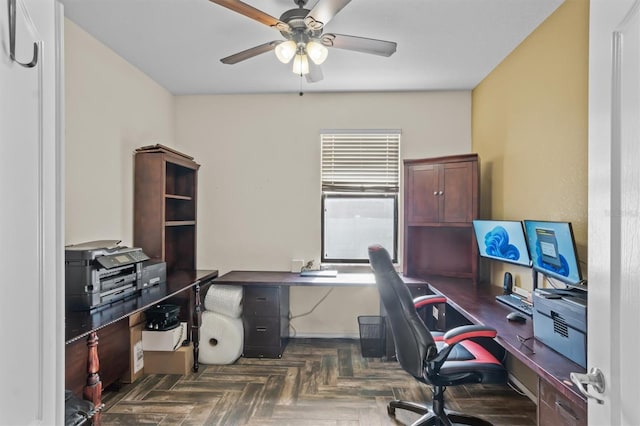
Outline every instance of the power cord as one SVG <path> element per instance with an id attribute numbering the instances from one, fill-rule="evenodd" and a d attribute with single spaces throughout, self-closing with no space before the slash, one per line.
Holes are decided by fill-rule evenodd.
<path id="1" fill-rule="evenodd" d="M 289 337 L 294 337 L 297 333 L 296 328 L 291 324 L 291 320 L 309 315 L 314 312 L 317 307 L 327 298 L 332 291 L 333 291 L 334 287 L 331 287 L 313 306 L 309 311 L 301 314 L 292 315 L 290 310 L 288 316 L 289 322 L 289 326 L 293 331 L 293 335 Z"/>
<path id="2" fill-rule="evenodd" d="M 544 274 L 543 275 L 543 279 L 550 284 L 550 286 L 554 288 L 554 289 L 558 289 L 559 287 L 556 282 L 549 277 Z"/>

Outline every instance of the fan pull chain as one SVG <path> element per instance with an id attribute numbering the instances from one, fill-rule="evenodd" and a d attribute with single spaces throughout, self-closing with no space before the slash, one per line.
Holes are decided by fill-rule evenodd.
<path id="1" fill-rule="evenodd" d="M 303 96 L 304 94 L 302 90 L 302 76 L 304 75 L 300 74 L 300 78 L 299 82 L 300 86 L 299 96 Z"/>

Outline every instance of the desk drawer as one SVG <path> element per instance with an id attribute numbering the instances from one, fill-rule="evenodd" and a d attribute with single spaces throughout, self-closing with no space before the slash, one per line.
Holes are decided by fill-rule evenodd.
<path id="1" fill-rule="evenodd" d="M 545 425 L 554 426 L 558 425 L 569 426 L 587 425 L 587 408 L 586 403 L 578 405 L 566 398 L 554 389 L 549 383 L 542 379 L 539 379 L 538 425 Z"/>
<path id="2" fill-rule="evenodd" d="M 281 325 L 278 317 L 246 317 L 243 318 L 244 332 L 244 341 L 245 346 L 279 346 L 281 337 L 280 329 Z"/>
<path id="3" fill-rule="evenodd" d="M 280 358 L 286 345 L 287 338 L 287 334 L 282 332 L 282 327 L 286 325 L 277 317 L 243 317 L 244 333 L 244 342 L 243 357 Z"/>
<path id="4" fill-rule="evenodd" d="M 281 288 L 276 286 L 244 286 L 244 297 L 243 314 L 246 316 L 273 316 L 278 317 L 280 312 L 281 292 Z"/>

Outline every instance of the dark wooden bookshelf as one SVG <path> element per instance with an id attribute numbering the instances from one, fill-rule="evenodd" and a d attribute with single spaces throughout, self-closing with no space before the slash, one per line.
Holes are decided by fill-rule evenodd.
<path id="1" fill-rule="evenodd" d="M 148 256 L 167 262 L 167 272 L 179 270 L 196 270 L 197 193 L 197 173 L 200 165 L 195 162 L 192 157 L 161 145 L 154 145 L 137 149 L 135 157 L 134 199 L 134 246 L 141 247 Z"/>

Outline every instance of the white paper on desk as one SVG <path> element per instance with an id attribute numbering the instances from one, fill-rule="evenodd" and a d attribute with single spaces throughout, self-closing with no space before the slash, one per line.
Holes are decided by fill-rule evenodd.
<path id="1" fill-rule="evenodd" d="M 133 373 L 135 374 L 144 368 L 144 353 L 142 344 L 141 340 L 134 344 L 133 348 L 134 358 Z"/>

